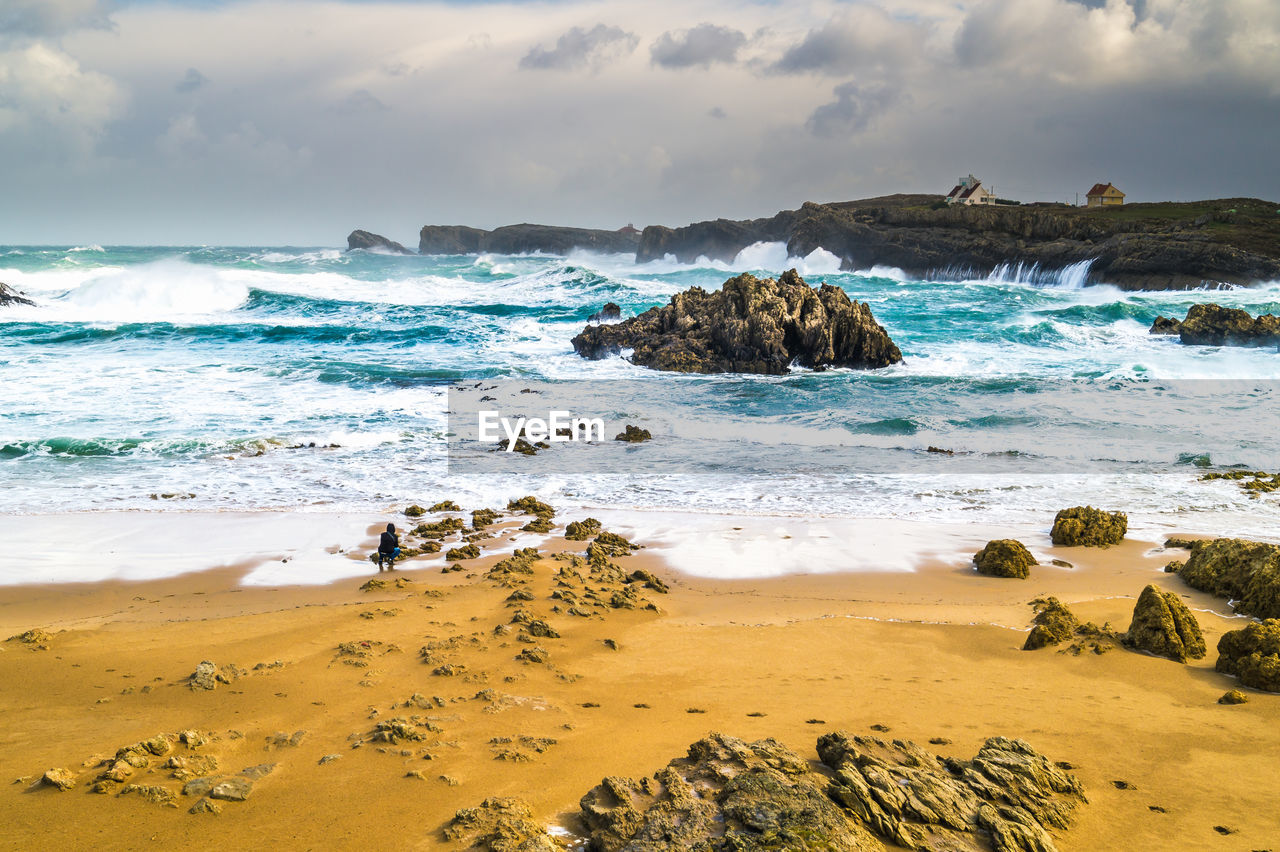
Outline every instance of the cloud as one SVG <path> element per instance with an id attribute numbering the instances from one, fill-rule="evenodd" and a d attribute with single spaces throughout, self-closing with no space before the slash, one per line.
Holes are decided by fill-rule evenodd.
<path id="1" fill-rule="evenodd" d="M 335 111 L 350 114 L 385 112 L 389 107 L 366 89 L 357 89 L 348 95 L 334 107 Z"/>
<path id="2" fill-rule="evenodd" d="M 176 92 L 181 93 L 188 93 L 193 92 L 202 87 L 210 81 L 201 72 L 194 68 L 188 68 L 184 76 L 174 87 Z"/>
<path id="3" fill-rule="evenodd" d="M 554 48 L 547 49 L 539 45 L 532 48 L 519 62 L 519 68 L 530 70 L 574 70 L 587 67 L 596 69 L 613 60 L 632 53 L 639 43 L 639 37 L 616 26 L 608 26 L 602 23 L 589 30 L 573 27 L 559 37 Z"/>
<path id="4" fill-rule="evenodd" d="M 806 128 L 816 136 L 823 138 L 847 137 L 865 131 L 873 120 L 899 99 L 899 92 L 892 88 L 884 86 L 861 87 L 851 81 L 838 86 L 833 90 L 836 100 L 818 107 L 806 121 Z"/>
<path id="5" fill-rule="evenodd" d="M 16 36 L 39 38 L 56 37 L 73 30 L 85 28 L 110 29 L 112 25 L 109 14 L 115 4 L 106 0 L 0 0 L 0 39 L 11 39 Z"/>
<path id="6" fill-rule="evenodd" d="M 655 41 L 650 50 L 652 64 L 669 69 L 678 69 L 698 66 L 705 68 L 716 62 L 731 63 L 736 61 L 738 51 L 747 41 L 746 35 L 741 31 L 708 23 L 702 23 L 690 29 L 665 32 Z"/>
<path id="7" fill-rule="evenodd" d="M 23 201 L 0 210 L 0 230 L 10 242 L 330 243 L 365 223 L 398 221 L 408 230 L 432 221 L 494 226 L 522 220 L 615 227 L 622 222 L 680 224 L 705 218 L 759 216 L 809 200 L 841 200 L 897 192 L 944 192 L 970 170 L 1021 201 L 1072 197 L 1098 181 L 1114 180 L 1133 200 L 1249 196 L 1280 198 L 1280 171 L 1272 167 L 1280 119 L 1280 3 L 1257 0 L 1148 0 L 1141 15 L 1130 0 L 800 0 L 788 4 L 737 0 L 560 0 L 538 3 L 308 1 L 305 21 L 292 0 L 121 2 L 111 30 L 74 26 L 109 8 L 83 0 L 54 0 L 55 14 L 0 42 L 0 161 L 23 163 L 6 174 L 6 192 Z M 698 73 L 667 71 L 655 58 L 723 56 L 691 37 L 706 22 L 747 34 L 732 63 L 716 59 Z M 209 80 L 192 94 L 174 92 L 188 66 Z M 199 199 L 199 216 L 173 215 L 189 199 Z M 560 74 L 530 72 L 542 67 L 586 69 Z M 13 0 L 0 0 L 0 15 L 20 8 Z"/>
<path id="8" fill-rule="evenodd" d="M 28 150 L 40 158 L 89 154 L 108 123 L 127 100 L 125 94 L 115 81 L 103 74 L 83 69 L 74 58 L 59 50 L 39 42 L 21 49 L 0 53 L 0 131 L 0 152 Z"/>
<path id="9" fill-rule="evenodd" d="M 920 21 L 892 16 L 879 6 L 865 5 L 856 6 L 830 19 L 819 27 L 810 30 L 800 42 L 788 48 L 768 70 L 774 73 L 815 73 L 843 75 L 875 68 L 897 72 L 915 64 L 930 34 L 927 26 Z"/>

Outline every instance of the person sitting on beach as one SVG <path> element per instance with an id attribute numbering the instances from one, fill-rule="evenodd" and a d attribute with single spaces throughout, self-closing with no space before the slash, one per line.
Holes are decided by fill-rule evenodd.
<path id="1" fill-rule="evenodd" d="M 385 531 L 381 533 L 380 538 L 377 563 L 380 571 L 383 570 L 383 564 L 385 559 L 389 570 L 394 570 L 394 561 L 401 553 L 394 523 L 389 523 Z"/>

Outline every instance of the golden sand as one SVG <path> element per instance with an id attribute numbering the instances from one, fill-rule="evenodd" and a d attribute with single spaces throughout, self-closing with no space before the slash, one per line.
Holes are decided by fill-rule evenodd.
<path id="1" fill-rule="evenodd" d="M 837 729 L 949 744 L 930 746 L 941 754 L 969 757 L 993 734 L 1025 739 L 1052 760 L 1071 762 L 1089 795 L 1070 830 L 1057 835 L 1059 849 L 1280 849 L 1275 803 L 1280 799 L 1280 697 L 1253 693 L 1245 706 L 1223 707 L 1216 699 L 1237 683 L 1212 671 L 1220 634 L 1241 625 L 1223 601 L 1189 589 L 1160 567 L 1176 556 L 1133 541 L 1105 550 L 1028 545 L 1073 567 L 1037 566 L 1027 581 L 980 577 L 966 564 L 930 564 L 913 573 L 830 573 L 748 581 L 711 581 L 675 574 L 646 552 L 616 560 L 628 571 L 642 566 L 670 583 L 670 594 L 644 592 L 662 611 L 608 609 L 590 617 L 571 616 L 551 595 L 560 563 L 547 557 L 534 565 L 533 601 L 507 601 L 510 590 L 485 579 L 485 570 L 511 552 L 503 532 L 461 574 L 415 569 L 412 561 L 381 577 L 406 579 L 405 588 L 362 592 L 360 579 L 318 587 L 240 587 L 247 565 L 150 582 L 17 587 L 0 590 L 0 638 L 38 627 L 52 634 L 46 651 L 18 642 L 0 643 L 0 776 L 13 782 L 0 799 L 0 846 L 7 848 L 249 848 L 398 849 L 445 847 L 440 831 L 456 811 L 496 795 L 524 797 L 543 821 L 573 829 L 578 799 L 605 775 L 649 775 L 713 729 L 748 740 L 771 736 L 810 758 L 818 735 Z M 1021 651 L 1035 596 L 1055 594 L 1083 618 L 1125 629 L 1137 595 L 1150 581 L 1181 594 L 1199 618 L 1211 653 L 1187 666 L 1121 649 L 1102 655 Z M 189 814 L 193 797 L 174 795 L 177 807 L 89 791 L 104 757 L 159 732 L 212 732 L 202 752 L 216 757 L 220 773 L 274 763 L 245 802 L 221 802 L 221 814 Z M 516 656 L 533 646 L 493 632 L 520 608 L 544 619 L 562 636 L 535 640 L 548 660 L 522 663 Z M 186 681 L 202 659 L 248 671 L 211 691 L 193 691 Z M 379 720 L 416 717 L 426 739 L 395 744 L 369 741 Z M 180 790 L 162 755 L 129 781 Z M 54 766 L 75 772 L 78 784 L 66 793 L 35 783 Z M 582 551 L 586 544 L 556 540 L 541 552 Z"/>

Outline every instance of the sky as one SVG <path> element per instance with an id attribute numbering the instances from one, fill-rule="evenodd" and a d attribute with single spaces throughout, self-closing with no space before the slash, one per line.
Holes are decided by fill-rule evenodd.
<path id="1" fill-rule="evenodd" d="M 0 0 L 0 244 L 343 245 L 350 229 L 369 229 L 413 246 L 422 224 L 496 225 L 535 222 L 609 228 L 763 216 L 810 201 L 846 200 L 898 192 L 946 193 L 961 175 L 974 174 L 1003 198 L 1074 201 L 1097 182 L 1114 182 L 1133 201 L 1251 196 L 1280 200 L 1280 3 L 1275 0 L 758 0 L 542 0 L 538 2 L 308 2 L 293 0 Z"/>

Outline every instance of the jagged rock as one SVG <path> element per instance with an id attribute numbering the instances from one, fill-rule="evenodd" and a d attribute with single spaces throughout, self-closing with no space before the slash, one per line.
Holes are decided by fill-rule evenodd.
<path id="1" fill-rule="evenodd" d="M 1141 594 L 1135 606 L 1132 621 L 1128 631 L 1123 637 L 1123 642 L 1130 647 L 1179 662 L 1203 658 L 1207 649 L 1197 620 L 1177 594 L 1161 591 L 1156 585 L 1148 585 Z"/>
<path id="2" fill-rule="evenodd" d="M 189 678 L 189 687 L 193 690 L 215 690 L 217 685 L 217 666 L 211 661 L 205 660 L 198 664 L 194 672 Z"/>
<path id="3" fill-rule="evenodd" d="M 187 812 L 191 814 L 198 814 L 207 813 L 216 815 L 221 813 L 222 807 L 216 802 L 207 798 L 200 798 Z"/>
<path id="4" fill-rule="evenodd" d="M 1080 624 L 1075 615 L 1055 597 L 1037 599 L 1031 602 L 1035 612 L 1033 621 L 1034 625 L 1023 646 L 1023 650 L 1035 650 L 1052 645 L 1059 644 L 1071 638 Z"/>
<path id="5" fill-rule="evenodd" d="M 615 557 L 628 555 L 639 548 L 624 537 L 614 533 L 605 531 L 599 533 L 588 549 L 588 558 L 591 559 L 593 550 L 602 557 Z"/>
<path id="6" fill-rule="evenodd" d="M 446 500 L 435 504 L 427 510 L 432 513 L 447 512 L 460 512 L 461 508 L 452 500 Z"/>
<path id="7" fill-rule="evenodd" d="M 615 440 L 631 443 L 636 443 L 651 440 L 652 436 L 649 430 L 638 427 L 631 424 L 626 424 L 624 431 L 615 436 Z"/>
<path id="8" fill-rule="evenodd" d="M 12 643 L 19 643 L 27 646 L 33 650 L 48 650 L 53 638 L 49 633 L 41 629 L 35 628 L 10 637 L 5 641 Z"/>
<path id="9" fill-rule="evenodd" d="M 973 562 L 978 573 L 997 577 L 1027 579 L 1030 569 L 1037 564 L 1036 560 L 1022 543 L 1016 540 L 1007 539 L 991 541 L 973 557 Z"/>
<path id="10" fill-rule="evenodd" d="M 532 809 L 521 799 L 495 797 L 484 800 L 480 806 L 459 810 L 443 831 L 444 839 L 466 848 L 488 850 L 492 852 L 557 852 L 565 847 L 548 833 L 545 827 L 534 821 Z"/>
<path id="11" fill-rule="evenodd" d="M 740 372 L 778 375 L 787 372 L 793 364 L 813 368 L 835 367 L 878 368 L 902 361 L 901 353 L 866 304 L 851 301 L 842 289 L 826 284 L 814 290 L 792 269 L 775 280 L 744 274 L 726 281 L 721 290 L 709 293 L 698 286 L 673 296 L 670 303 L 614 325 L 589 325 L 573 339 L 574 350 L 587 359 L 601 359 L 630 348 L 632 363 L 660 370 L 696 373 Z"/>
<path id="12" fill-rule="evenodd" d="M 1178 332 L 1182 343 L 1190 345 L 1280 345 L 1280 317 L 1268 314 L 1254 318 L 1245 310 L 1228 308 L 1214 304 L 1198 303 L 1189 308 L 1186 318 L 1178 325 Z M 1153 325 L 1152 333 L 1173 333 L 1169 332 L 1156 332 Z"/>
<path id="13" fill-rule="evenodd" d="M 1186 563 L 1177 573 L 1192 588 L 1228 598 L 1236 612 L 1264 619 L 1280 618 L 1280 546 L 1239 539 L 1217 539 L 1196 542 Z"/>
<path id="14" fill-rule="evenodd" d="M 413 581 L 404 577 L 398 577 L 393 580 L 386 578 L 374 577 L 362 584 L 359 588 L 360 591 L 381 591 L 402 590 L 414 586 Z"/>
<path id="15" fill-rule="evenodd" d="M 221 779 L 217 777 L 199 777 L 187 781 L 183 786 L 181 793 L 185 796 L 206 796 Z"/>
<path id="16" fill-rule="evenodd" d="M 478 509 L 472 511 L 472 528 L 478 531 L 494 523 L 501 516 L 496 510 L 488 509 Z M 446 524 L 453 519 L 447 519 L 439 523 Z"/>
<path id="17" fill-rule="evenodd" d="M 575 541 L 584 541 L 598 534 L 602 528 L 601 521 L 589 517 L 583 520 L 571 522 L 566 526 L 564 536 L 566 540 Z"/>
<path id="18" fill-rule="evenodd" d="M 118 795 L 122 796 L 134 794 L 153 804 L 172 805 L 176 806 L 176 795 L 171 789 L 158 785 L 149 785 L 131 784 L 122 787 Z"/>
<path id="19" fill-rule="evenodd" d="M 665 582 L 649 571 L 642 569 L 635 569 L 628 577 L 629 582 L 643 583 L 647 589 L 648 588 L 662 594 L 669 594 L 669 587 Z"/>
<path id="20" fill-rule="evenodd" d="M 518 511 L 527 514 L 545 518 L 553 518 L 556 513 L 553 507 L 530 495 L 509 502 L 507 507 L 509 511 Z"/>
<path id="21" fill-rule="evenodd" d="M 414 518 L 422 516 L 428 511 L 418 504 L 413 504 L 404 509 L 403 514 L 407 517 Z"/>
<path id="22" fill-rule="evenodd" d="M 973 760 L 967 762 L 933 755 L 910 742 L 885 740 L 838 732 L 821 736 L 816 747 L 821 761 L 836 772 L 829 794 L 881 837 L 909 849 L 985 850 L 989 846 L 998 852 L 1048 852 L 1057 849 L 1048 830 L 1067 828 L 1073 806 L 1086 800 L 1079 782 L 1022 741 L 997 737 L 988 739 Z"/>
<path id="23" fill-rule="evenodd" d="M 530 521 L 520 528 L 521 531 L 525 531 L 545 534 L 551 532 L 554 527 L 554 525 L 549 518 L 539 516 Z"/>
<path id="24" fill-rule="evenodd" d="M 515 658 L 521 662 L 526 663 L 539 664 L 546 663 L 549 658 L 549 652 L 544 648 L 536 646 L 521 651 Z"/>
<path id="25" fill-rule="evenodd" d="M 60 791 L 66 791 L 76 786 L 77 780 L 76 774 L 64 768 L 51 768 L 44 773 L 41 778 L 39 783 L 44 786 L 50 786 L 54 787 Z"/>
<path id="26" fill-rule="evenodd" d="M 589 317 L 589 321 L 598 323 L 614 321 L 620 319 L 621 315 L 621 310 L 620 306 L 612 302 L 607 302 L 600 310 Z"/>
<path id="27" fill-rule="evenodd" d="M 1122 512 L 1111 513 L 1088 506 L 1060 510 L 1056 515 L 1051 532 L 1052 544 L 1059 546 L 1087 546 L 1104 547 L 1121 542 L 1127 531 L 1127 515 Z"/>
<path id="28" fill-rule="evenodd" d="M 826 779 L 811 770 L 806 760 L 770 738 L 750 744 L 715 732 L 690 746 L 686 758 L 675 760 L 649 778 L 634 780 L 609 776 L 580 800 L 582 821 L 590 833 L 589 848 L 598 852 L 672 852 L 691 849 L 760 852 L 767 850 L 844 850 L 867 852 L 884 849 L 860 824 L 848 818 L 823 791 Z"/>
<path id="29" fill-rule="evenodd" d="M 640 235 L 632 229 L 613 231 L 533 224 L 517 224 L 500 227 L 490 231 L 464 226 L 426 225 L 420 230 L 419 252 L 424 255 L 433 254 L 470 254 L 484 252 L 511 254 L 542 252 L 549 254 L 567 255 L 577 248 L 606 253 L 634 253 L 639 245 Z"/>
<path id="30" fill-rule="evenodd" d="M 348 251 L 359 249 L 388 251 L 406 255 L 414 254 L 401 244 L 378 234 L 362 230 L 354 230 L 348 237 Z"/>
<path id="31" fill-rule="evenodd" d="M 247 799 L 253 790 L 253 782 L 246 778 L 235 777 L 221 781 L 214 785 L 208 792 L 210 798 L 228 801 L 243 801 Z"/>
<path id="32" fill-rule="evenodd" d="M 1250 624 L 1242 629 L 1228 632 L 1220 638 L 1217 648 L 1219 657 L 1215 665 L 1217 671 L 1238 676 L 1245 686 L 1271 692 L 1280 692 L 1280 619 L 1272 619 Z"/>
<path id="33" fill-rule="evenodd" d="M 23 305 L 32 306 L 36 303 L 26 298 L 20 293 L 2 282 L 0 282 L 0 307 L 12 305 Z"/>
<path id="34" fill-rule="evenodd" d="M 1247 703 L 1249 699 L 1245 693 L 1237 689 L 1231 689 L 1219 698 L 1217 703 L 1225 705 L 1237 705 Z"/>
<path id="35" fill-rule="evenodd" d="M 1149 330 L 1149 333 L 1155 335 L 1180 335 L 1182 322 L 1175 319 L 1158 316 Z"/>
<path id="36" fill-rule="evenodd" d="M 448 561 L 458 561 L 477 558 L 480 556 L 480 549 L 474 543 L 447 550 L 444 557 Z"/>

